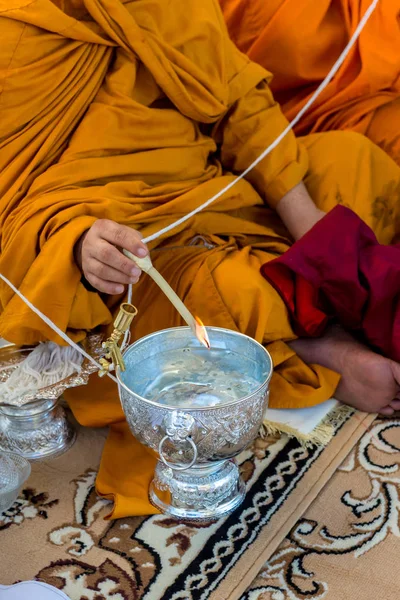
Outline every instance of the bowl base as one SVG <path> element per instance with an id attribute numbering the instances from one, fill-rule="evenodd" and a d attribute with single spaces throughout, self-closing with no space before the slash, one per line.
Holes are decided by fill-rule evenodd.
<path id="1" fill-rule="evenodd" d="M 76 434 L 72 425 L 68 420 L 64 409 L 59 405 L 57 400 L 39 400 L 20 407 L 0 406 L 0 449 L 17 453 L 30 461 L 44 459 L 62 454 L 72 446 L 76 438 Z"/>
<path id="2" fill-rule="evenodd" d="M 240 476 L 236 462 L 231 459 L 214 464 L 198 465 L 184 471 L 177 471 L 165 466 L 162 462 L 158 462 L 154 478 L 150 486 L 149 496 L 151 503 L 163 513 L 178 519 L 187 521 L 206 522 L 214 521 L 227 516 L 235 510 L 243 501 L 245 494 L 245 486 Z"/>

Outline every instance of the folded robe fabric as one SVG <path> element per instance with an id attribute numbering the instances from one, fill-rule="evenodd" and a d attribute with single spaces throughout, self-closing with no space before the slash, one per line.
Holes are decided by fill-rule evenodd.
<path id="1" fill-rule="evenodd" d="M 280 294 L 288 309 L 295 332 L 302 337 L 318 337 L 333 319 L 338 320 L 344 327 L 357 333 L 371 346 L 393 360 L 400 361 L 400 243 L 391 246 L 379 244 L 373 231 L 351 210 L 342 206 L 337 206 L 319 222 L 281 257 L 263 265 L 260 271 Z"/>
<path id="2" fill-rule="evenodd" d="M 354 33 L 357 26 L 370 4 L 371 0 L 261 0 L 219 0 L 232 38 L 240 49 L 252 59 L 272 72 L 274 77 L 270 85 L 287 118 L 292 119 L 309 99 L 328 72 Z M 355 45 L 335 76 L 321 95 L 296 126 L 296 133 L 303 134 L 319 131 L 338 130 L 353 130 L 367 135 L 400 164 L 400 3 L 396 0 L 380 0 Z"/>

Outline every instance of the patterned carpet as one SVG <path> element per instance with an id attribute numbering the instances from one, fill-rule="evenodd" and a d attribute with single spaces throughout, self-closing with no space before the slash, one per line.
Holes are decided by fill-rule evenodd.
<path id="1" fill-rule="evenodd" d="M 164 516 L 127 518 L 112 522 L 104 520 L 109 505 L 95 495 L 94 482 L 105 434 L 103 430 L 79 429 L 77 442 L 69 452 L 55 459 L 33 464 L 32 475 L 14 506 L 0 517 L 0 538 L 1 544 L 0 583 L 7 584 L 20 580 L 37 578 L 60 588 L 73 600 L 293 600 L 328 598 L 332 600 L 362 598 L 351 593 L 356 586 L 352 573 L 367 578 L 378 571 L 369 566 L 369 555 L 384 545 L 398 550 L 398 463 L 400 459 L 400 421 L 390 420 L 372 423 L 371 416 L 356 414 L 338 424 L 334 440 L 324 449 L 305 449 L 285 436 L 256 440 L 252 448 L 241 456 L 241 468 L 248 490 L 245 502 L 232 516 L 216 523 L 197 525 L 175 521 Z M 385 568 L 389 578 L 391 565 L 388 561 L 379 572 L 384 578 Z M 383 598 L 397 597 L 388 592 Z"/>
<path id="2" fill-rule="evenodd" d="M 388 419 L 382 421 L 376 420 L 342 464 L 330 481 L 261 570 L 258 576 L 240 600 L 374 600 L 378 598 L 389 600 L 399 598 L 399 582 L 395 566 L 400 550 L 400 419 Z"/>

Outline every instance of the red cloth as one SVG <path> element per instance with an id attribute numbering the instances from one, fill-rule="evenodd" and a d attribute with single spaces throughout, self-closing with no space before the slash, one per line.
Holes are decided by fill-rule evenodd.
<path id="1" fill-rule="evenodd" d="M 386 246 L 379 244 L 372 230 L 352 211 L 342 206 L 338 206 L 320 221 L 282 256 L 262 266 L 261 273 L 272 284 L 282 297 L 290 314 L 294 331 L 300 337 L 319 337 L 332 320 L 338 321 L 345 328 L 357 333 L 368 344 L 388 357 L 400 362 L 400 245 Z"/>

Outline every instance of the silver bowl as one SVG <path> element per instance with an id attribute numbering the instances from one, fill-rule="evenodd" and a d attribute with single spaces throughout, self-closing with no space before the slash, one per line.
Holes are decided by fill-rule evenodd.
<path id="1" fill-rule="evenodd" d="M 31 472 L 31 468 L 29 462 L 23 457 L 18 454 L 9 452 L 4 452 L 0 451 L 0 513 L 7 511 L 14 503 L 18 496 L 20 489 L 29 477 Z"/>
<path id="2" fill-rule="evenodd" d="M 15 452 L 31 461 L 54 457 L 68 450 L 76 439 L 75 429 L 69 420 L 61 402 L 62 395 L 67 389 L 87 384 L 89 377 L 96 369 L 90 362 L 85 359 L 79 373 L 75 373 L 59 382 L 33 392 L 29 392 L 22 397 L 16 399 L 14 404 L 5 403 L 0 397 L 0 450 Z M 25 348 L 11 344 L 0 348 L 0 381 L 4 382 L 24 359 L 33 348 Z M 83 344 L 86 350 L 97 357 L 101 351 L 101 336 L 94 334 L 87 338 Z"/>
<path id="3" fill-rule="evenodd" d="M 273 367 L 271 357 L 262 345 L 242 334 L 221 328 L 207 327 L 212 350 L 204 349 L 187 326 L 160 331 L 140 339 L 124 352 L 126 371 L 117 373 L 122 406 L 131 430 L 138 440 L 156 452 L 159 458 L 150 488 L 150 501 L 162 512 L 181 519 L 204 521 L 218 519 L 232 512 L 243 500 L 245 490 L 235 458 L 256 438 L 268 403 L 268 389 Z"/>

